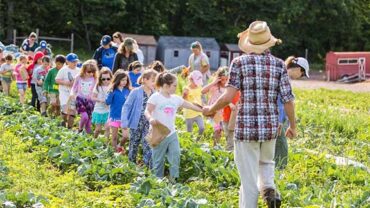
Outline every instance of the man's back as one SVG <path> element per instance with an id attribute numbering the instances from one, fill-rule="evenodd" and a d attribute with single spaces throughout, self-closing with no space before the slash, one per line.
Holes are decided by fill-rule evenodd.
<path id="1" fill-rule="evenodd" d="M 273 139 L 276 137 L 278 125 L 278 116 L 277 97 L 280 94 L 284 103 L 294 99 L 286 69 L 284 62 L 267 52 L 262 54 L 253 54 L 243 55 L 234 59 L 231 66 L 229 86 L 235 87 L 241 91 L 240 106 L 240 112 L 238 115 L 235 136 L 236 140 L 251 141 L 265 141 Z"/>

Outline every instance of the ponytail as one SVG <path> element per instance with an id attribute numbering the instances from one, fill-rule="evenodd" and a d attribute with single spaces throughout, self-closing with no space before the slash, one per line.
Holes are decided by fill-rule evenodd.
<path id="1" fill-rule="evenodd" d="M 156 78 L 156 86 L 159 88 L 164 86 L 164 84 L 170 85 L 176 81 L 177 77 L 174 75 L 168 72 L 161 72 L 163 73 L 159 73 Z"/>

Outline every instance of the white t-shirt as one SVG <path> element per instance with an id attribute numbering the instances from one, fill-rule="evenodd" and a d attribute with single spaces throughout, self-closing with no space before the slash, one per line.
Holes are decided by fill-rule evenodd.
<path id="1" fill-rule="evenodd" d="M 80 72 L 80 68 L 71 69 L 67 66 L 64 66 L 63 68 L 59 70 L 55 79 L 57 80 L 57 79 L 65 81 L 73 81 Z M 63 85 L 59 85 L 59 92 L 60 104 L 62 105 L 66 105 L 71 92 L 71 87 Z"/>
<path id="2" fill-rule="evenodd" d="M 144 64 L 144 56 L 142 51 L 140 51 L 142 50 L 138 48 L 136 52 L 138 59 L 138 61 L 142 64 Z"/>
<path id="3" fill-rule="evenodd" d="M 98 89 L 94 87 L 93 93 L 96 94 L 97 94 L 97 98 L 100 100 L 106 100 L 108 94 L 109 86 L 100 86 L 98 87 L 99 91 L 96 90 Z M 94 108 L 94 112 L 101 114 L 105 113 L 109 113 L 109 106 L 104 102 L 96 102 Z"/>
<path id="4" fill-rule="evenodd" d="M 182 105 L 184 101 L 181 97 L 176 95 L 172 95 L 168 98 L 164 96 L 161 93 L 157 92 L 150 96 L 148 103 L 155 105 L 155 108 L 152 114 L 153 118 L 157 120 L 170 129 L 171 133 L 170 134 L 174 133 L 175 131 L 175 120 L 177 109 Z"/>

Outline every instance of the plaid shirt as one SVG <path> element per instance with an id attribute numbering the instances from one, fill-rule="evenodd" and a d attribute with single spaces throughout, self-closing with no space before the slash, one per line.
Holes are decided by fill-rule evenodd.
<path id="1" fill-rule="evenodd" d="M 233 87 L 241 91 L 239 110 L 235 130 L 235 140 L 251 142 L 253 141 L 262 142 L 277 138 L 278 120 L 278 108 L 277 103 L 278 95 L 280 95 L 282 102 L 285 103 L 294 99 L 285 64 L 282 60 L 275 57 L 268 52 L 264 54 L 253 54 L 243 55 L 234 59 L 230 67 L 230 77 L 228 86 Z"/>

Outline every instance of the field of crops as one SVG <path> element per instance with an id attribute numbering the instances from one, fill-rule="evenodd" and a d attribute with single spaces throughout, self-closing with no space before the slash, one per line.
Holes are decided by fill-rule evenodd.
<path id="1" fill-rule="evenodd" d="M 166 179 L 160 180 L 152 176 L 146 168 L 129 163 L 127 157 L 114 153 L 102 137 L 96 140 L 88 136 L 79 135 L 72 131 L 59 127 L 59 121 L 41 117 L 29 107 L 20 106 L 15 98 L 6 98 L 0 95 L 0 203 L 7 207 L 80 207 L 237 207 L 239 182 L 238 175 L 233 159 L 233 154 L 225 151 L 221 148 L 213 148 L 211 138 L 212 130 L 208 124 L 206 131 L 206 136 L 197 144 L 191 134 L 184 132 L 185 126 L 180 116 L 177 121 L 182 152 L 179 184 L 172 184 Z M 370 186 L 369 182 L 370 152 L 370 94 L 322 90 L 295 90 L 297 115 L 299 130 L 297 139 L 289 141 L 289 163 L 286 169 L 276 172 L 276 183 L 283 197 L 283 207 L 370 207 Z"/>

